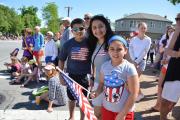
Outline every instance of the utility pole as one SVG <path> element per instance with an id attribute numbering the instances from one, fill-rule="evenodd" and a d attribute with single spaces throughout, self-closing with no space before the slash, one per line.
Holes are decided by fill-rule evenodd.
<path id="1" fill-rule="evenodd" d="M 68 15 L 67 13 L 67 17 L 69 17 L 70 11 L 71 9 L 72 11 L 72 7 L 68 6 L 64 8 L 67 9 Z"/>

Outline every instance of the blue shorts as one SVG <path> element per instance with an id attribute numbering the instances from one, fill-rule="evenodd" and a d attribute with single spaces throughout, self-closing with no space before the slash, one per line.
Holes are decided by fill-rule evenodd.
<path id="1" fill-rule="evenodd" d="M 146 66 L 146 60 L 144 58 L 138 65 L 139 70 L 143 72 L 145 70 Z"/>

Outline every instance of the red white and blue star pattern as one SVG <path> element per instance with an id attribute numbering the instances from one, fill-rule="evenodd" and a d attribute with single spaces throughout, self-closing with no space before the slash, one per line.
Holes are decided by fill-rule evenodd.
<path id="1" fill-rule="evenodd" d="M 104 92 L 104 93 L 106 100 L 107 101 L 112 103 L 117 102 L 119 101 L 123 93 L 125 84 L 125 83 L 126 82 L 118 77 L 118 73 L 117 71 L 113 71 L 112 70 L 111 75 L 105 75 L 104 82 L 105 87 Z"/>
<path id="2" fill-rule="evenodd" d="M 88 48 L 74 47 L 72 47 L 71 52 L 71 58 L 72 60 L 85 61 L 87 60 L 88 53 L 88 51 L 89 53 Z"/>

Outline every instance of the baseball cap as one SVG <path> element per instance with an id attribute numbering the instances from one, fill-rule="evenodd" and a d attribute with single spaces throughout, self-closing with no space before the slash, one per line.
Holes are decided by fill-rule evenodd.
<path id="1" fill-rule="evenodd" d="M 53 37 L 54 36 L 53 32 L 49 31 L 46 33 L 49 34 Z"/>
<path id="2" fill-rule="evenodd" d="M 66 17 L 61 20 L 71 22 L 71 18 L 67 17 Z"/>
<path id="3" fill-rule="evenodd" d="M 45 66 L 44 69 L 46 70 L 50 70 L 55 69 L 55 67 L 49 64 Z"/>
<path id="4" fill-rule="evenodd" d="M 109 39 L 108 44 L 109 45 L 114 41 L 119 41 L 124 44 L 125 47 L 128 48 L 128 45 L 126 40 L 122 37 L 118 35 L 115 35 L 113 36 Z"/>

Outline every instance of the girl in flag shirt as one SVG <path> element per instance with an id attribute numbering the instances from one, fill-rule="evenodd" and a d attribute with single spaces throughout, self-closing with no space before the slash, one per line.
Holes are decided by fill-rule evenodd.
<path id="1" fill-rule="evenodd" d="M 109 43 L 108 53 L 109 53 L 111 60 L 106 62 L 102 65 L 99 78 L 100 78 L 100 83 L 97 90 L 94 92 L 92 92 L 91 97 L 95 97 L 102 93 L 103 91 L 103 95 L 102 112 L 101 110 L 102 116 L 102 120 L 134 120 L 134 104 L 137 97 L 139 88 L 138 75 L 135 66 L 126 60 L 125 61 L 124 56 L 127 52 L 127 44 L 126 40 L 121 37 L 117 35 L 114 35 L 114 36 L 110 38 Z"/>

